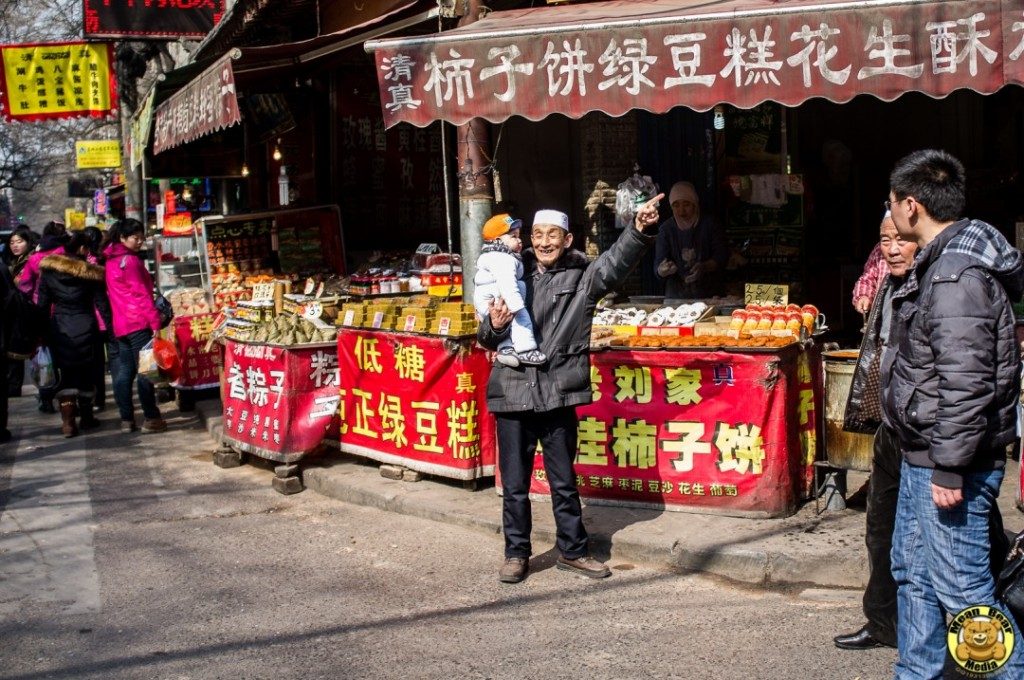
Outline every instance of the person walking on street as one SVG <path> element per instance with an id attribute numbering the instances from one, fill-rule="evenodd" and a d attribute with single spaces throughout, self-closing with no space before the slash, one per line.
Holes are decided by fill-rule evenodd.
<path id="1" fill-rule="evenodd" d="M 853 633 L 836 636 L 833 641 L 838 648 L 857 650 L 883 646 L 896 647 L 897 606 L 896 585 L 892 577 L 890 559 L 900 475 L 901 454 L 894 433 L 882 424 L 880 368 L 881 351 L 889 337 L 892 324 L 892 295 L 913 263 L 917 248 L 916 241 L 904 240 L 899 234 L 888 210 L 880 225 L 879 251 L 886 271 L 875 284 L 857 364 L 855 368 L 844 416 L 844 430 L 867 434 L 874 433 L 872 462 L 867 501 L 865 541 L 868 553 L 869 577 L 863 597 L 863 609 L 867 622 L 862 628 Z"/>
<path id="2" fill-rule="evenodd" d="M 61 222 L 51 221 L 46 224 L 43 230 L 41 239 L 34 252 L 30 254 L 22 270 L 16 280 L 19 288 L 25 294 L 30 296 L 33 302 L 37 302 L 37 293 L 40 275 L 40 264 L 43 258 L 52 254 L 59 254 L 67 240 L 66 226 Z"/>
<path id="3" fill-rule="evenodd" d="M 6 376 L 7 366 L 7 345 L 12 326 L 12 315 L 9 308 L 12 295 L 18 294 L 14 280 L 5 261 L 0 258 L 0 368 Z M 4 443 L 10 440 L 12 435 L 8 428 L 8 419 L 9 399 L 7 390 L 0 390 L 0 443 Z"/>
<path id="4" fill-rule="evenodd" d="M 576 453 L 577 425 L 576 407 L 592 401 L 589 360 L 589 341 L 593 312 L 598 300 L 620 285 L 638 263 L 653 239 L 643 233 L 658 222 L 656 203 L 664 196 L 660 194 L 638 209 L 633 228 L 626 229 L 615 243 L 592 263 L 580 252 L 572 250 L 567 214 L 552 210 L 540 210 L 534 217 L 531 235 L 532 248 L 523 253 L 526 300 L 538 344 L 549 360 L 543 367 L 494 365 L 487 388 L 487 404 L 496 419 L 502 489 L 502 519 L 505 543 L 505 560 L 499 572 L 499 581 L 516 584 L 527 576 L 532 548 L 530 538 L 532 523 L 529 488 L 538 440 L 541 445 L 555 520 L 558 551 L 557 568 L 593 578 L 609 577 L 609 567 L 591 557 L 573 465 Z M 501 299 L 491 303 L 489 314 L 483 317 L 478 334 L 480 345 L 493 351 L 509 336 L 513 315 Z"/>
<path id="5" fill-rule="evenodd" d="M 67 239 L 66 227 L 63 223 L 52 221 L 45 225 L 42 237 L 34 252 L 30 254 L 16 281 L 19 289 L 30 298 L 32 302 L 38 302 L 38 288 L 40 276 L 40 263 L 46 257 L 53 254 L 61 254 Z M 39 410 L 44 413 L 56 413 L 53 403 L 55 393 L 52 387 L 38 389 Z"/>
<path id="6" fill-rule="evenodd" d="M 97 361 L 93 365 L 93 375 L 95 395 L 94 406 L 97 411 L 105 410 L 106 400 L 106 379 L 107 371 L 106 340 L 110 335 L 109 319 L 104 319 L 98 308 L 96 314 L 99 331 L 98 346 L 96 350 Z M 82 234 L 85 236 L 87 249 L 86 260 L 91 264 L 103 267 L 105 259 L 102 253 L 103 234 L 97 227 L 91 226 L 82 230 Z"/>
<path id="7" fill-rule="evenodd" d="M 109 232 L 110 243 L 104 251 L 107 290 L 112 310 L 113 352 L 110 358 L 114 397 L 121 417 L 121 431 L 126 434 L 137 430 L 132 399 L 132 381 L 136 382 L 144 416 L 142 432 L 163 432 L 168 427 L 159 412 L 153 382 L 138 374 L 139 353 L 153 338 L 160 329 L 160 318 L 154 302 L 153 282 L 139 253 L 144 241 L 144 227 L 138 220 L 126 219 L 114 223 Z"/>
<path id="8" fill-rule="evenodd" d="M 1024 258 L 994 227 L 979 220 L 961 218 L 965 202 L 965 171 L 960 161 L 942 150 L 920 150 L 898 161 L 890 177 L 889 209 L 900 237 L 917 242 L 919 252 L 903 283 L 892 294 L 892 328 L 881 361 L 884 424 L 893 431 L 903 453 L 891 564 L 898 594 L 898 655 L 895 678 L 941 678 L 947 657 L 947 618 L 970 608 L 993 607 L 1003 612 L 1018 641 L 1020 633 L 1008 608 L 997 600 L 992 570 L 989 526 L 1001 485 L 1008 446 L 1016 442 L 1021 362 L 1011 302 L 1024 293 Z M 1006 678 L 1024 678 L 1024 652 L 1015 647 L 1011 654 L 994 658 Z"/>
<path id="9" fill-rule="evenodd" d="M 52 310 L 50 329 L 47 341 L 59 378 L 57 398 L 62 419 L 62 431 L 65 437 L 74 437 L 82 429 L 91 429 L 101 425 L 92 412 L 94 392 L 93 365 L 102 358 L 96 354 L 97 347 L 101 347 L 100 332 L 96 316 L 96 310 L 109 319 L 110 309 L 104 289 L 104 269 L 86 261 L 86 236 L 77 232 L 63 248 L 63 254 L 50 254 L 41 260 L 38 293 L 39 306 L 45 310 Z"/>
<path id="10" fill-rule="evenodd" d="M 19 224 L 8 238 L 6 247 L 3 253 L 3 260 L 7 264 L 12 282 L 16 280 L 26 265 L 29 257 L 38 243 L 38 235 L 33 232 L 24 224 Z M 7 369 L 7 392 L 9 397 L 21 397 L 25 376 L 24 370 L 25 364 L 23 359 L 8 358 Z"/>

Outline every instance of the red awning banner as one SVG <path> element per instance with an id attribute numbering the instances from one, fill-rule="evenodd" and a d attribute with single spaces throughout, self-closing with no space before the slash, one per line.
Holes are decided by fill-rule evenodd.
<path id="1" fill-rule="evenodd" d="M 112 47 L 110 43 L 67 42 L 63 43 L 40 43 L 13 45 L 0 45 L 0 101 L 3 117 L 10 121 L 32 121 L 88 117 L 104 117 L 114 114 L 117 104 L 117 91 Z"/>
<path id="2" fill-rule="evenodd" d="M 210 66 L 187 85 L 158 106 L 154 113 L 153 134 L 153 154 L 157 153 L 194 140 L 204 135 L 239 123 L 241 119 L 236 93 L 235 80 L 232 68 L 232 59 L 241 53 L 233 50 Z"/>
<path id="3" fill-rule="evenodd" d="M 890 101 L 911 90 L 941 97 L 961 88 L 989 94 L 1010 83 L 1024 84 L 1024 0 L 925 1 L 921 0 L 795 0 L 730 0 L 714 3 L 697 0 L 629 0 L 495 12 L 470 25 L 431 36 L 368 42 L 366 48 L 375 52 L 384 121 L 388 127 L 404 121 L 421 127 L 439 119 L 460 125 L 477 116 L 496 123 L 516 114 L 535 121 L 557 112 L 575 119 L 595 110 L 617 117 L 635 108 L 660 113 L 681 105 L 702 111 L 724 102 L 746 109 L 768 100 L 794 106 L 816 96 L 843 103 L 862 93 Z"/>

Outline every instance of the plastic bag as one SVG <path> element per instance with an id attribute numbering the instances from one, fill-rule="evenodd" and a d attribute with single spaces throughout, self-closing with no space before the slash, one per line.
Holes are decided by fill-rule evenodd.
<path id="1" fill-rule="evenodd" d="M 140 350 L 138 358 L 138 374 L 143 377 L 155 383 L 160 381 L 160 371 L 154 350 L 154 342 L 152 339 Z"/>
<path id="2" fill-rule="evenodd" d="M 30 373 L 32 382 L 40 389 L 45 389 L 55 387 L 58 382 L 57 372 L 53 362 L 51 354 L 47 347 L 43 346 L 38 349 L 33 356 L 30 363 Z"/>
<path id="3" fill-rule="evenodd" d="M 162 338 L 155 338 L 153 341 L 153 354 L 160 373 L 161 377 L 169 382 L 174 382 L 180 377 L 181 367 L 177 351 L 173 343 Z"/>
<path id="4" fill-rule="evenodd" d="M 640 206 L 658 193 L 658 188 L 649 175 L 640 176 L 638 169 L 632 177 L 618 185 L 616 193 L 616 229 L 625 229 L 633 224 L 636 213 Z"/>

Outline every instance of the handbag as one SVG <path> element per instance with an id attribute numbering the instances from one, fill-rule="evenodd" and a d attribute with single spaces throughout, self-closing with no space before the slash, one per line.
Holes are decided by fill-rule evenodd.
<path id="1" fill-rule="evenodd" d="M 1024 532 L 1020 532 L 1014 539 L 996 583 L 996 597 L 1007 606 L 1016 621 L 1024 623 Z"/>
<path id="2" fill-rule="evenodd" d="M 174 313 L 173 308 L 169 300 L 163 294 L 157 294 L 155 298 L 155 305 L 159 315 L 161 329 L 165 328 L 170 324 L 174 317 Z"/>

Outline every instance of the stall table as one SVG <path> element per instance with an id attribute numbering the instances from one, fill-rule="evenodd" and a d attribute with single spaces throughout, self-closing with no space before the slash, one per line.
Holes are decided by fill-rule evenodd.
<path id="1" fill-rule="evenodd" d="M 220 344 L 208 342 L 217 314 L 207 313 L 194 315 L 174 317 L 171 328 L 174 343 L 181 363 L 181 374 L 172 385 L 177 391 L 180 409 L 186 411 L 191 410 L 194 404 L 194 393 L 201 390 L 219 387 L 220 371 L 223 363 Z"/>
<path id="2" fill-rule="evenodd" d="M 494 422 L 487 411 L 485 393 L 490 367 L 486 354 L 475 346 L 475 337 L 452 338 L 366 329 L 341 329 L 338 335 L 338 355 L 341 371 L 341 419 L 340 446 L 343 451 L 385 463 L 397 464 L 415 471 L 461 480 L 474 480 L 495 474 L 495 439 Z"/>
<path id="3" fill-rule="evenodd" d="M 590 370 L 595 402 L 579 408 L 578 453 L 575 466 L 580 494 L 590 503 L 606 503 L 745 516 L 772 517 L 794 513 L 798 499 L 810 496 L 817 449 L 819 395 L 815 353 L 795 346 L 769 351 L 612 350 L 592 353 Z M 536 457 L 531 493 L 549 495 L 540 454 Z"/>
<path id="4" fill-rule="evenodd" d="M 286 347 L 225 340 L 223 402 L 223 442 L 234 449 L 284 464 L 295 463 L 317 450 L 325 443 L 336 446 L 339 430 L 338 358 L 335 343 L 325 343 Z M 280 484 L 277 479 L 296 478 L 294 466 L 279 467 L 275 488 Z"/>

